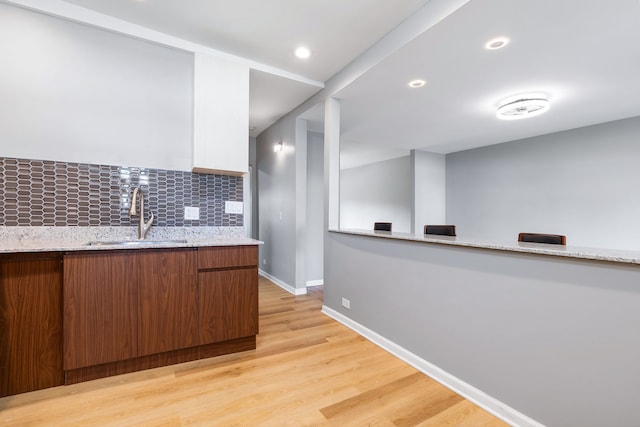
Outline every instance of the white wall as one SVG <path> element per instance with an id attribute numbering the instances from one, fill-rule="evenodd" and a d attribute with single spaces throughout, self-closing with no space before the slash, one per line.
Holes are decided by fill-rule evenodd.
<path id="1" fill-rule="evenodd" d="M 4 4 L 0 4 L 0 135 L 0 156 L 105 164 L 140 166 L 191 171 L 192 143 L 193 55 L 183 52 Z"/>
<path id="2" fill-rule="evenodd" d="M 324 135 L 313 132 L 309 132 L 307 142 L 307 190 L 306 194 L 307 204 L 307 230 L 306 259 L 307 281 L 318 284 L 323 281 L 323 248 L 324 228 L 323 224 L 324 212 L 324 200 L 323 196 L 324 186 L 323 170 L 324 160 Z"/>
<path id="3" fill-rule="evenodd" d="M 493 240 L 516 240 L 518 232 L 535 232 L 565 234 L 569 245 L 621 249 L 640 250 L 640 199 L 638 189 L 640 182 L 640 117 L 572 130 L 447 155 L 447 222 L 456 224 L 458 234 Z"/>
<path id="4" fill-rule="evenodd" d="M 393 222 L 393 231 L 402 232 L 411 232 L 411 220 L 413 179 L 411 175 L 411 161 L 410 156 L 406 156 L 353 168 L 340 170 L 340 228 L 351 229 L 372 229 L 375 222 Z"/>
<path id="5" fill-rule="evenodd" d="M 411 150 L 411 166 L 413 187 L 412 232 L 420 234 L 424 232 L 424 225 L 429 224 L 446 224 L 446 158 L 444 154 L 432 153 L 420 150 Z"/>

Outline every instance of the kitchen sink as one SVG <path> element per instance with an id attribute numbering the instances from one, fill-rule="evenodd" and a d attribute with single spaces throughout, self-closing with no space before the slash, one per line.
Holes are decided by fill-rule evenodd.
<path id="1" fill-rule="evenodd" d="M 123 241 L 93 241 L 86 243 L 86 246 L 117 246 L 122 245 L 126 246 L 157 245 L 182 244 L 187 243 L 187 240 L 125 240 Z"/>

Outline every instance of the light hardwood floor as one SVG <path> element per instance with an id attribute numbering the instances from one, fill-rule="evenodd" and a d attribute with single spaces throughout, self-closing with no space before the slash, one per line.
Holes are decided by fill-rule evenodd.
<path id="1" fill-rule="evenodd" d="M 0 425 L 33 426 L 180 426 L 185 425 L 224 426 L 505 426 L 500 420 L 447 389 L 320 312 L 322 301 L 322 289 L 312 290 L 305 296 L 293 297 L 267 280 L 260 278 L 260 330 L 256 350 L 40 391 L 0 399 Z"/>

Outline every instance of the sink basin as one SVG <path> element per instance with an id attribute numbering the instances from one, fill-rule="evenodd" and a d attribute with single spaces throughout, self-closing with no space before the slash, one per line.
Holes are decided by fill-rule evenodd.
<path id="1" fill-rule="evenodd" d="M 123 241 L 92 241 L 87 243 L 86 246 L 117 246 L 121 245 L 128 246 L 154 245 L 184 244 L 188 242 L 185 240 L 125 240 Z"/>

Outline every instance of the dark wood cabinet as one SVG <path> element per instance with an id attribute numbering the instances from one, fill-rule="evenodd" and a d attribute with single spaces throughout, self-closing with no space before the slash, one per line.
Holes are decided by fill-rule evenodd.
<path id="1" fill-rule="evenodd" d="M 255 336 L 258 332 L 258 246 L 246 246 L 215 247 L 199 248 L 198 252 L 199 311 L 200 344 L 212 343 L 236 339 L 249 336 Z"/>
<path id="2" fill-rule="evenodd" d="M 138 350 L 137 325 L 139 293 L 138 289 L 139 275 L 138 254 L 129 251 L 116 253 L 67 254 L 64 259 L 64 369 L 68 370 L 137 357 Z"/>
<path id="3" fill-rule="evenodd" d="M 196 257 L 197 252 L 193 250 L 174 250 L 170 251 L 141 253 L 139 257 L 139 269 L 140 273 L 139 290 L 138 341 L 138 356 L 160 353 L 198 345 L 198 291 Z"/>
<path id="4" fill-rule="evenodd" d="M 62 257 L 57 254 L 13 254 L 0 256 L 0 397 L 20 393 L 51 387 L 63 384 L 62 347 Z"/>
<path id="5" fill-rule="evenodd" d="M 257 245 L 241 246 L 194 248 L 110 250 L 38 254 L 0 254 L 0 397 L 35 390 L 235 352 L 255 349 L 258 326 Z"/>

